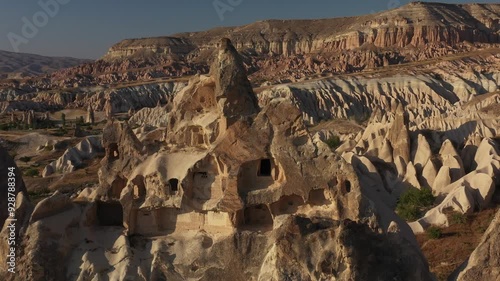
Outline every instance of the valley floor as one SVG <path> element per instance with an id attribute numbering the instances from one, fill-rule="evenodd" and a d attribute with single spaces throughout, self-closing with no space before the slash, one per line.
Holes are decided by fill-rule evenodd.
<path id="1" fill-rule="evenodd" d="M 471 254 L 481 241 L 484 233 L 490 224 L 500 207 L 497 206 L 474 213 L 469 216 L 465 217 L 461 221 L 457 220 L 448 227 L 441 229 L 441 237 L 436 239 L 430 238 L 428 233 L 424 233 L 415 235 L 423 253 L 427 259 L 431 272 L 434 273 L 439 281 L 446 281 L 452 272 L 460 266 Z"/>

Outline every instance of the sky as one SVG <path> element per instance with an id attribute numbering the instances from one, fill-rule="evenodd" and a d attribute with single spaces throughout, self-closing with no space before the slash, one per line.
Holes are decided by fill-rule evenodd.
<path id="1" fill-rule="evenodd" d="M 103 56 L 112 45 L 124 39 L 171 35 L 178 32 L 207 30 L 214 27 L 242 25 L 265 19 L 296 19 L 327 18 L 358 15 L 379 12 L 407 4 L 409 0 L 270 0 L 118 0 L 0 0 L 0 49 L 2 50 L 53 56 L 65 56 L 94 59 Z M 454 3 L 470 3 L 476 0 L 462 1 L 439 1 L 439 2 Z M 484 3 L 497 3 L 498 0 L 480 0 Z"/>

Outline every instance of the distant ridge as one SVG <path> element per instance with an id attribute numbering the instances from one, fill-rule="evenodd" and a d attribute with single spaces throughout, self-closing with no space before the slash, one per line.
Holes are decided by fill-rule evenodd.
<path id="1" fill-rule="evenodd" d="M 35 76 L 52 72 L 58 70 L 75 66 L 84 63 L 93 61 L 86 59 L 80 59 L 68 57 L 51 57 L 33 54 L 23 53 L 18 53 L 0 50 L 0 78 L 17 78 L 29 76 Z"/>
<path id="2" fill-rule="evenodd" d="M 178 33 L 170 36 L 123 40 L 111 47 L 104 59 L 110 60 L 115 59 L 141 57 L 155 55 L 164 55 L 183 56 L 194 52 L 199 53 L 208 48 L 214 48 L 216 43 L 223 37 L 229 37 L 239 51 L 247 50 L 262 54 L 278 54 L 287 55 L 325 51 L 334 51 L 359 48 L 365 44 L 370 44 L 384 48 L 394 47 L 419 46 L 430 43 L 443 43 L 451 46 L 464 41 L 479 43 L 500 43 L 500 4 L 452 4 L 421 2 L 413 2 L 398 8 L 378 13 L 360 16 L 325 19 L 299 20 L 266 20 L 236 27 L 221 27 L 199 32 Z"/>
<path id="3" fill-rule="evenodd" d="M 154 79 L 183 77 L 208 72 L 209 60 L 222 38 L 229 38 L 241 56 L 252 83 L 259 84 L 265 82 L 296 81 L 310 76 L 358 72 L 374 68 L 439 58 L 455 54 L 500 47 L 500 4 L 451 4 L 420 2 L 413 2 L 398 8 L 369 15 L 324 19 L 290 20 L 265 20 L 241 26 L 231 27 L 218 27 L 204 31 L 179 33 L 168 36 L 123 40 L 112 46 L 104 57 L 96 61 L 54 72 L 45 81 L 35 80 L 25 82 L 36 87 L 72 87 L 136 81 L 150 81 Z"/>

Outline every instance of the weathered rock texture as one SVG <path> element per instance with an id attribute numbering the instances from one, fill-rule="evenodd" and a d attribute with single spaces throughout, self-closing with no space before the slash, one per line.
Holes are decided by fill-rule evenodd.
<path id="1" fill-rule="evenodd" d="M 0 225 L 4 226 L 4 223 L 8 216 L 8 197 L 9 199 L 8 193 L 14 194 L 14 198 L 16 198 L 18 193 L 22 193 L 27 197 L 27 191 L 22 178 L 22 172 L 17 166 L 13 158 L 9 154 L 7 150 L 0 145 L 0 170 L 2 173 L 0 176 L 0 206 L 3 206 L 0 210 Z M 12 192 L 9 191 L 9 183 L 14 186 L 14 191 Z M 8 176 L 11 171 L 13 176 Z"/>
<path id="2" fill-rule="evenodd" d="M 91 62 L 91 60 L 71 58 L 67 57 L 49 57 L 31 54 L 3 51 L 0 51 L 0 78 L 24 78 L 28 76 L 36 76 L 71 67 L 81 64 Z"/>
<path id="3" fill-rule="evenodd" d="M 134 86 L 116 87 L 109 89 L 105 89 L 98 87 L 89 89 L 85 88 L 76 88 L 69 92 L 62 91 L 54 93 L 54 92 L 41 91 L 36 93 L 27 93 L 17 90 L 0 91 L 0 112 L 8 112 L 18 110 L 24 111 L 28 110 L 43 111 L 41 112 L 73 108 L 90 108 L 94 111 L 105 111 L 106 101 L 110 99 L 111 110 L 116 113 L 127 112 L 131 109 L 136 110 L 146 107 L 155 107 L 158 102 L 165 103 L 170 100 L 172 95 L 184 87 L 186 83 L 180 82 L 166 82 L 164 83 L 157 83 Z M 92 121 L 89 115 L 88 121 Z"/>
<path id="4" fill-rule="evenodd" d="M 84 161 L 89 160 L 95 157 L 100 153 L 104 152 L 101 142 L 101 138 L 98 136 L 89 136 L 80 142 L 75 146 L 68 149 L 64 152 L 62 156 L 45 167 L 42 173 L 42 176 L 45 177 L 49 176 L 55 173 L 69 173 L 74 171 L 84 165 Z"/>
<path id="5" fill-rule="evenodd" d="M 500 211 L 499 211 L 484 234 L 482 240 L 466 262 L 451 276 L 450 280 L 470 281 L 477 280 L 498 280 L 500 277 Z"/>
<path id="6" fill-rule="evenodd" d="M 33 213 L 24 240 L 24 253 L 19 278 L 38 280 L 75 280 L 98 279 L 123 280 L 132 275 L 135 280 L 368 280 L 432 280 L 427 265 L 418 248 L 410 228 L 383 203 L 375 190 L 361 186 L 352 166 L 335 154 L 322 142 L 313 138 L 304 124 L 302 114 L 289 99 L 277 98 L 260 108 L 245 74 L 241 59 L 229 40 L 225 39 L 219 45 L 209 76 L 195 76 L 174 99 L 167 115 L 167 126 L 154 144 L 142 142 L 126 122 L 110 121 L 104 130 L 103 143 L 106 150 L 99 173 L 100 185 L 96 188 L 87 188 L 73 201 L 58 193 L 40 203 Z"/>
<path id="7" fill-rule="evenodd" d="M 206 60 L 222 37 L 230 37 L 236 48 L 244 54 L 245 62 L 255 81 L 277 81 L 287 79 L 295 80 L 308 76 L 329 73 L 344 73 L 444 56 L 500 43 L 498 18 L 500 13 L 500 4 L 480 4 L 458 5 L 422 2 L 414 2 L 399 8 L 379 13 L 362 16 L 315 20 L 268 20 L 237 27 L 217 28 L 201 32 L 181 33 L 166 37 L 128 39 L 115 44 L 101 60 L 55 73 L 43 81 L 38 81 L 27 84 L 38 86 L 47 85 L 61 87 L 95 85 L 129 81 L 141 81 L 167 77 L 175 77 L 193 75 L 199 72 L 206 73 L 208 67 Z"/>
<path id="8" fill-rule="evenodd" d="M 448 119 L 447 115 L 462 114 L 464 126 L 454 127 L 450 124 L 451 131 L 442 131 L 426 127 L 410 126 L 403 106 L 397 105 L 395 113 L 382 114 L 380 110 L 375 113 L 365 129 L 356 134 L 344 135 L 344 143 L 335 150 L 342 154 L 345 160 L 353 165 L 362 186 L 371 190 L 376 190 L 379 198 L 387 207 L 393 209 L 399 196 L 410 188 L 431 189 L 436 198 L 435 204 L 419 219 L 408 224 L 416 234 L 422 232 L 431 225 L 445 227 L 449 225 L 447 213 L 449 210 L 465 214 L 489 207 L 499 182 L 500 168 L 500 149 L 498 143 L 493 137 L 498 134 L 500 116 L 496 113 L 487 113 L 478 105 L 474 114 L 467 118 L 469 104 L 465 104 L 461 112 L 445 113 L 442 119 L 444 124 Z M 325 141 L 325 134 L 320 131 L 316 135 Z M 485 95 L 484 101 L 493 95 Z M 467 122 L 478 125 L 466 126 Z"/>

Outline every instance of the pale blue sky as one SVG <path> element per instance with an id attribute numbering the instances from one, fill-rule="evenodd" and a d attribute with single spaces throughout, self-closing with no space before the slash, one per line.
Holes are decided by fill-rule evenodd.
<path id="1" fill-rule="evenodd" d="M 102 56 L 110 46 L 122 39 L 155 36 L 163 36 L 179 32 L 204 30 L 219 26 L 241 25 L 265 19 L 323 18 L 358 15 L 386 10 L 392 6 L 406 5 L 410 0 L 353 0 L 349 1 L 305 0 L 186 0 L 34 0 L 0 0 L 0 50 L 14 51 L 12 40 L 18 51 L 53 56 L 70 56 L 82 58 L 97 58 Z M 59 10 L 45 19 L 39 2 L 47 3 L 59 1 Z M 36 32 L 28 31 L 29 38 L 23 35 L 23 17 L 32 23 L 34 15 L 40 26 Z M 221 18 L 214 7 L 214 3 L 234 4 L 231 11 L 226 11 Z M 467 3 L 472 1 L 445 1 L 449 3 Z M 482 0 L 483 3 L 495 3 L 499 1 Z"/>

